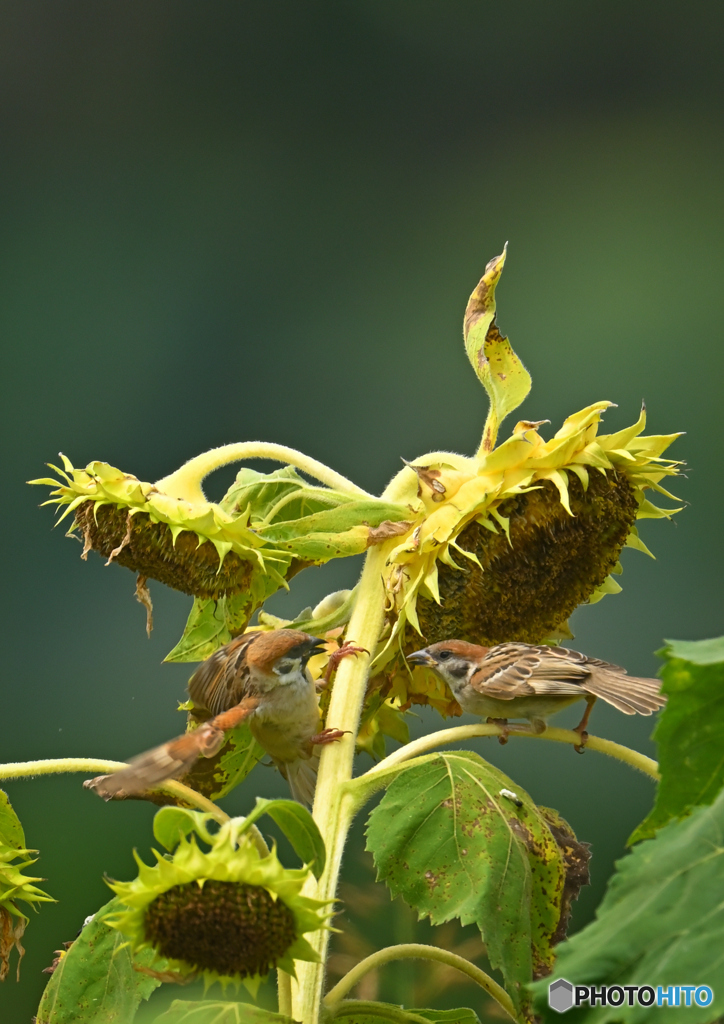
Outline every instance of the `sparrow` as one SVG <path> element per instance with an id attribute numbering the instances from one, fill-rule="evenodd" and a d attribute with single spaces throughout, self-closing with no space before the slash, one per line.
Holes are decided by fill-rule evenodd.
<path id="1" fill-rule="evenodd" d="M 564 648 L 508 643 L 485 647 L 459 640 L 450 640 L 437 643 L 408 655 L 407 662 L 432 669 L 446 682 L 464 711 L 486 717 L 487 721 L 501 726 L 500 743 L 507 742 L 509 718 L 527 718 L 531 726 L 522 728 L 539 734 L 546 730 L 546 719 L 578 700 L 585 699 L 587 706 L 581 722 L 574 728 L 582 740 L 575 749 L 582 753 L 588 735 L 586 729 L 592 708 L 599 697 L 626 714 L 649 715 L 665 704 L 666 699 L 660 692 L 660 680 L 627 676 L 626 669 Z"/>
<path id="2" fill-rule="evenodd" d="M 196 711 L 207 712 L 212 716 L 196 729 L 134 758 L 127 767 L 116 773 L 91 780 L 86 785 L 107 800 L 119 794 L 133 795 L 185 774 L 200 756 L 213 757 L 223 746 L 226 731 L 247 720 L 252 734 L 290 785 L 292 798 L 311 807 L 315 788 L 320 746 L 341 739 L 344 733 L 334 729 L 321 730 L 317 688 L 326 685 L 339 659 L 364 650 L 348 642 L 332 654 L 324 680 L 315 684 L 308 667 L 310 658 L 324 649 L 326 641 L 297 630 L 281 629 L 275 631 L 246 633 L 232 640 L 212 654 L 197 670 L 189 681 L 188 690 Z"/>

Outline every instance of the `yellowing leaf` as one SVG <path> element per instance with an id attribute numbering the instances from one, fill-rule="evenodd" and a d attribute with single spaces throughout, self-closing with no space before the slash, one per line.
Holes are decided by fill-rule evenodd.
<path id="1" fill-rule="evenodd" d="M 491 451 L 494 447 L 499 427 L 503 419 L 521 404 L 530 391 L 531 383 L 530 375 L 514 351 L 507 338 L 501 335 L 495 320 L 495 290 L 503 270 L 507 251 L 507 245 L 502 254 L 489 262 L 483 276 L 469 299 L 464 318 L 464 333 L 466 352 L 476 374 L 488 393 L 490 404 L 481 446 L 480 454 Z"/>

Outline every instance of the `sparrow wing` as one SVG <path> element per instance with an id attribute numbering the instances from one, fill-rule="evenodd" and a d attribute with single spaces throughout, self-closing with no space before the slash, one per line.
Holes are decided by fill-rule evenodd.
<path id="1" fill-rule="evenodd" d="M 191 678 L 188 685 L 188 691 L 196 707 L 204 708 L 216 715 L 233 707 L 240 703 L 246 695 L 249 675 L 246 663 L 246 653 L 249 645 L 262 635 L 261 633 L 249 633 L 236 638 L 214 652 L 197 670 Z"/>
<path id="2" fill-rule="evenodd" d="M 562 649 L 522 644 L 508 643 L 492 648 L 471 680 L 471 685 L 480 692 L 497 699 L 508 700 L 527 695 L 546 695 L 571 696 L 580 694 L 583 682 L 588 676 L 584 656 Z"/>
<path id="3" fill-rule="evenodd" d="M 537 662 L 536 654 L 531 654 L 531 649 L 526 645 L 509 643 L 498 645 L 490 650 L 470 680 L 470 685 L 479 692 L 496 699 L 511 700 L 519 696 L 536 693 L 529 681 Z"/>

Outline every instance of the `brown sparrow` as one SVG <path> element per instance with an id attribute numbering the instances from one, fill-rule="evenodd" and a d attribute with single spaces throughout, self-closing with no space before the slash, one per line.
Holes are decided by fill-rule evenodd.
<path id="1" fill-rule="evenodd" d="M 587 737 L 586 728 L 593 703 L 600 697 L 623 713 L 648 715 L 665 704 L 666 699 L 660 692 L 660 680 L 628 676 L 623 668 L 564 648 L 530 645 L 522 643 L 505 643 L 489 648 L 458 640 L 450 640 L 437 643 L 407 656 L 408 662 L 432 669 L 446 682 L 464 711 L 481 716 L 504 729 L 499 742 L 507 742 L 508 718 L 528 718 L 531 732 L 538 734 L 546 730 L 546 718 L 580 699 L 586 699 L 587 707 L 580 723 L 574 728 L 581 738 L 580 753 Z"/>
<path id="2" fill-rule="evenodd" d="M 315 748 L 342 738 L 343 733 L 333 729 L 320 730 L 320 715 L 316 685 L 307 666 L 309 659 L 324 649 L 325 641 L 297 630 L 281 629 L 267 632 L 251 632 L 234 639 L 219 649 L 200 666 L 189 681 L 188 688 L 196 709 L 209 711 L 213 716 L 196 729 L 133 759 L 124 770 L 91 781 L 90 787 L 107 800 L 119 793 L 131 795 L 187 773 L 199 756 L 213 757 L 223 745 L 226 731 L 246 720 L 254 737 L 269 755 L 289 785 L 293 799 L 311 806 L 315 789 L 319 752 Z M 326 681 L 340 658 L 363 650 L 347 643 L 331 656 Z"/>

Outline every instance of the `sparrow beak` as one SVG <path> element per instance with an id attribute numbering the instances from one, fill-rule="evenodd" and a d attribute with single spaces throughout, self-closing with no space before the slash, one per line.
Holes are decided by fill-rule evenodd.
<path id="1" fill-rule="evenodd" d="M 326 642 L 324 639 L 314 638 L 310 638 L 308 644 L 306 653 L 309 658 L 321 653 L 325 650 Z"/>
<path id="2" fill-rule="evenodd" d="M 405 660 L 414 665 L 421 665 L 430 667 L 434 667 L 435 662 L 426 649 L 423 649 L 407 655 Z"/>

